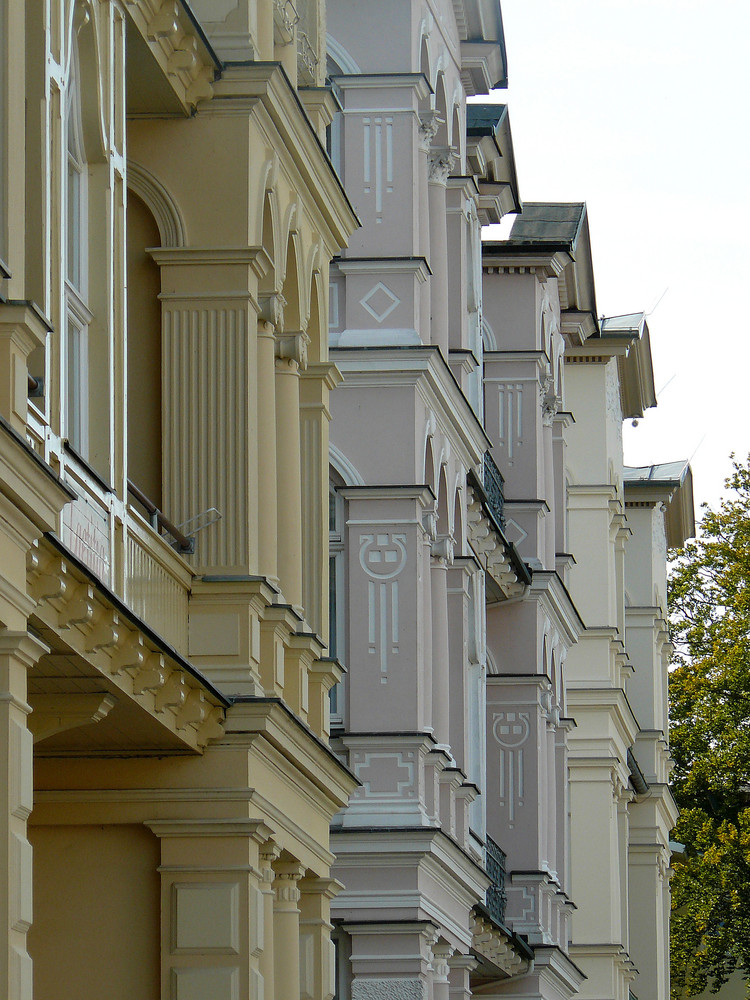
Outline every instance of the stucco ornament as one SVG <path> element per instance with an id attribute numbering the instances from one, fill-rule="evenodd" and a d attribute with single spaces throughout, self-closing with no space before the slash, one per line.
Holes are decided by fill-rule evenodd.
<path id="1" fill-rule="evenodd" d="M 424 151 L 429 151 L 432 142 L 438 131 L 440 126 L 444 121 L 433 108 L 420 114 L 419 136 L 420 148 Z"/>
<path id="2" fill-rule="evenodd" d="M 457 159 L 457 155 L 452 147 L 445 147 L 443 148 L 431 149 L 428 162 L 428 178 L 430 183 L 436 183 L 445 185 L 455 163 Z"/>

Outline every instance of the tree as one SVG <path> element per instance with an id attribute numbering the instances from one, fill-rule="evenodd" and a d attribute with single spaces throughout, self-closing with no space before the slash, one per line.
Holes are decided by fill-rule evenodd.
<path id="1" fill-rule="evenodd" d="M 733 462 L 733 473 L 725 483 L 731 492 L 715 512 L 707 508 L 698 537 L 678 552 L 670 576 L 670 616 L 675 649 L 670 677 L 671 749 L 675 762 L 673 788 L 681 814 L 673 837 L 685 846 L 684 854 L 676 859 L 672 890 L 671 956 L 673 998 L 692 996 L 707 989 L 715 993 L 735 969 L 750 979 L 750 457 L 745 465 Z"/>

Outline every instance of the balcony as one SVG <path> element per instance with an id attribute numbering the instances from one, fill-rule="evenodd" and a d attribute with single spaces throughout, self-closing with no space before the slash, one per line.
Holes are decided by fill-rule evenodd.
<path id="1" fill-rule="evenodd" d="M 500 528 L 505 529 L 504 500 L 504 480 L 489 451 L 484 454 L 483 467 L 483 485 L 488 507 L 491 514 Z"/>
<path id="2" fill-rule="evenodd" d="M 506 855 L 491 837 L 487 835 L 485 850 L 485 868 L 491 882 L 486 895 L 486 907 L 493 920 L 504 925 L 507 898 L 505 889 L 506 867 Z"/>

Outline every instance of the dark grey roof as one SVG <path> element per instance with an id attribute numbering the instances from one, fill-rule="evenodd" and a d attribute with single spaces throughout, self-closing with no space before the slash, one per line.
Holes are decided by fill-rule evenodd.
<path id="1" fill-rule="evenodd" d="M 546 203 L 524 202 L 522 214 L 516 217 L 508 242 L 517 244 L 522 243 L 527 244 L 531 243 L 564 245 L 574 249 L 586 215 L 586 203 Z"/>
<path id="2" fill-rule="evenodd" d="M 646 315 L 643 311 L 634 313 L 602 318 L 601 323 L 602 334 L 609 334 L 632 333 L 639 334 L 646 319 Z"/>
<path id="3" fill-rule="evenodd" d="M 665 484 L 680 485 L 684 480 L 690 467 L 688 461 L 679 461 L 636 467 L 625 467 L 623 471 L 623 479 L 629 486 Z"/>
<path id="4" fill-rule="evenodd" d="M 498 127 L 507 115 L 507 106 L 503 104 L 484 104 L 470 103 L 466 105 L 467 117 L 467 134 L 476 136 L 487 135 L 494 135 Z"/>

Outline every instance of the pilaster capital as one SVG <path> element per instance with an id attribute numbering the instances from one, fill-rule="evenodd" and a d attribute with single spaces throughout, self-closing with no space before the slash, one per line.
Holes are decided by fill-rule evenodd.
<path id="1" fill-rule="evenodd" d="M 450 969 L 462 969 L 471 972 L 475 970 L 479 964 L 478 960 L 471 955 L 456 954 L 449 958 L 448 962 Z"/>
<path id="2" fill-rule="evenodd" d="M 344 888 L 343 883 L 333 878 L 304 878 L 300 880 L 299 886 L 302 892 L 306 894 L 324 897 L 330 900 L 334 899 Z"/>
<path id="3" fill-rule="evenodd" d="M 437 535 L 432 542 L 431 549 L 431 554 L 434 566 L 446 567 L 452 565 L 454 556 L 455 540 L 451 534 L 444 534 L 442 535 Z"/>
<path id="4" fill-rule="evenodd" d="M 284 309 L 286 301 L 283 295 L 279 292 L 271 292 L 259 293 L 258 298 L 259 310 L 258 319 L 270 324 L 276 329 L 280 329 L 283 325 Z"/>
<path id="5" fill-rule="evenodd" d="M 275 878 L 273 884 L 277 902 L 281 904 L 298 904 L 301 895 L 298 883 L 305 873 L 305 867 L 300 862 L 293 860 L 274 863 L 274 870 Z"/>
<path id="6" fill-rule="evenodd" d="M 455 151 L 452 147 L 445 147 L 441 148 L 431 148 L 428 154 L 428 177 L 429 183 L 445 186 L 449 175 L 457 159 Z"/>
<path id="7" fill-rule="evenodd" d="M 429 152 L 433 140 L 443 122 L 436 110 L 433 109 L 419 114 L 419 148 L 424 152 Z"/>
<path id="8" fill-rule="evenodd" d="M 0 632 L 0 657 L 12 657 L 18 660 L 28 668 L 32 668 L 42 656 L 51 651 L 41 640 L 24 631 L 13 632 L 5 629 Z"/>
<path id="9" fill-rule="evenodd" d="M 274 870 L 273 865 L 280 855 L 281 849 L 272 841 L 268 839 L 261 847 L 259 853 L 259 865 L 261 872 L 262 882 L 270 888 L 275 880 L 276 874 Z"/>
<path id="10" fill-rule="evenodd" d="M 442 941 L 432 946 L 432 960 L 433 982 L 447 982 L 450 970 L 449 961 L 453 953 L 453 947 Z"/>
<path id="11" fill-rule="evenodd" d="M 280 332 L 276 332 L 276 360 L 294 362 L 301 368 L 305 368 L 307 364 L 307 349 L 310 339 L 305 331 L 298 331 L 292 332 L 286 331 Z"/>

